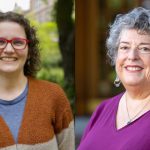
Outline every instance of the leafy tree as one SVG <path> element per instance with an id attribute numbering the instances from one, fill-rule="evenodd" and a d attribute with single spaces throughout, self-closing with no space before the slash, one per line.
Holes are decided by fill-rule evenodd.
<path id="1" fill-rule="evenodd" d="M 54 82 L 56 82 L 62 85 L 63 84 L 64 76 L 63 70 L 62 67 L 62 58 L 59 50 L 58 43 L 57 27 L 55 22 L 47 22 L 39 24 L 36 25 L 38 29 L 37 31 L 40 42 L 41 53 L 41 57 L 42 67 L 37 76 L 39 78 L 48 80 Z"/>
<path id="2" fill-rule="evenodd" d="M 75 58 L 75 53 L 74 55 L 75 50 L 75 46 L 74 29 L 74 21 L 72 17 L 73 12 L 74 8 L 74 0 L 57 0 L 55 4 L 55 16 L 58 29 L 59 37 L 59 45 L 62 56 L 63 68 L 64 68 L 65 86 L 67 90 L 68 88 L 68 94 L 72 97 L 74 97 L 74 74 L 75 66 L 74 68 L 75 63 L 74 56 Z"/>
<path id="3" fill-rule="evenodd" d="M 68 80 L 72 79 L 72 78 L 74 75 L 74 23 L 72 18 L 73 6 L 73 0 L 57 0 L 56 5 L 55 3 L 56 15 L 56 21 L 58 29 L 59 35 L 59 44 L 61 52 L 63 59 L 63 63 L 65 74 L 65 78 Z"/>
<path id="4" fill-rule="evenodd" d="M 60 59 L 60 55 L 50 58 L 45 62 L 48 62 L 46 65 L 51 64 L 52 64 L 53 61 L 55 64 L 55 59 L 59 60 L 59 62 L 60 66 L 62 62 L 62 64 L 64 71 L 64 80 L 62 80 L 62 84 L 70 100 L 72 100 L 71 103 L 73 104 L 75 94 L 74 89 L 74 64 L 75 66 L 74 57 L 75 46 L 74 41 L 74 21 L 72 17 L 73 12 L 74 8 L 74 1 L 72 0 L 56 0 L 53 11 L 54 11 L 52 14 L 52 11 L 50 15 L 54 14 L 54 20 L 56 20 L 57 30 L 58 34 L 59 48 L 61 55 L 61 59 Z M 48 0 L 43 0 L 43 2 L 47 3 Z M 61 74 L 60 71 L 61 73 L 60 69 L 57 73 Z M 41 37 L 44 38 L 44 36 Z M 49 63 L 50 60 L 51 63 Z M 55 79 L 55 74 L 54 77 Z M 42 32 L 41 34 L 43 34 Z M 47 55 L 46 53 L 45 55 Z M 45 72 L 44 70 L 43 72 Z"/>

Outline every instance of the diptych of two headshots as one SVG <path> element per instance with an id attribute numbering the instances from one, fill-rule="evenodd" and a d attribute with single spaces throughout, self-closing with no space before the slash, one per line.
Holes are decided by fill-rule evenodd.
<path id="1" fill-rule="evenodd" d="M 79 144 L 75 146 L 75 132 L 80 129 L 77 127 L 75 131 L 76 122 L 75 124 L 76 109 L 75 102 L 78 99 L 74 99 L 74 103 L 72 108 L 65 90 L 57 83 L 40 79 L 38 79 L 36 75 L 40 67 L 40 43 L 34 26 L 32 26 L 27 18 L 20 14 L 13 12 L 0 13 L 0 88 L 0 149 L 17 150 L 90 150 L 150 150 L 150 135 L 149 131 L 150 125 L 150 10 L 142 7 L 137 7 L 127 12 L 116 15 L 108 30 L 108 35 L 105 42 L 107 49 L 106 53 L 111 62 L 110 65 L 114 66 L 115 76 L 114 84 L 116 87 L 123 86 L 124 90 L 120 93 L 104 100 L 96 106 L 85 127 Z"/>

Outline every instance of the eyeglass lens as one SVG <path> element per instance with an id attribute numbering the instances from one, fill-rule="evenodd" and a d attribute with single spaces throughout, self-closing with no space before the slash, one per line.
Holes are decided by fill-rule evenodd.
<path id="1" fill-rule="evenodd" d="M 27 44 L 27 43 L 26 39 L 17 38 L 15 39 L 10 40 L 4 39 L 0 39 L 0 49 L 4 49 L 7 45 L 9 43 L 11 43 L 12 47 L 17 50 L 25 49 L 25 48 Z"/>

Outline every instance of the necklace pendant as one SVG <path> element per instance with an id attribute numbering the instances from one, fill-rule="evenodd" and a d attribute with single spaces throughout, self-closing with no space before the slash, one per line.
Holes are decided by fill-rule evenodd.
<path id="1" fill-rule="evenodd" d="M 132 122 L 130 121 L 128 121 L 127 124 L 128 125 Z"/>

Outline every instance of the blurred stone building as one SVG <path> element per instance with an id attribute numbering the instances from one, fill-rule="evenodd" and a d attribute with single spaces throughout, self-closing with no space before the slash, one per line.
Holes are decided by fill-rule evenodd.
<path id="1" fill-rule="evenodd" d="M 40 0 L 30 0 L 30 11 L 27 13 L 32 13 L 39 22 L 44 22 L 52 20 L 52 18 L 50 14 L 52 10 L 54 4 L 54 0 L 46 0 L 48 1 Z"/>
<path id="2" fill-rule="evenodd" d="M 29 10 L 25 11 L 23 11 L 16 3 L 15 6 L 14 11 L 21 13 L 22 13 L 27 16 L 34 19 L 35 20 L 36 20 L 41 23 L 43 22 L 50 21 L 53 19 L 52 15 L 51 15 L 53 7 L 54 4 L 56 0 L 30 0 L 30 6 Z"/>

